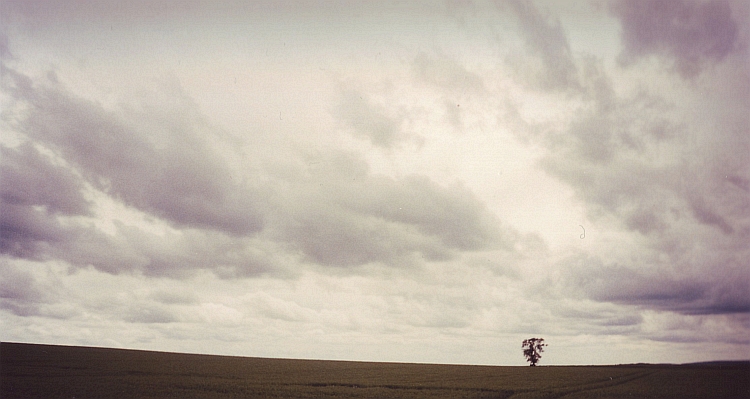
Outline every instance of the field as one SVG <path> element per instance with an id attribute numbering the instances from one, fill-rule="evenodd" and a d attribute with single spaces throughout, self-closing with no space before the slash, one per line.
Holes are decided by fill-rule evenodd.
<path id="1" fill-rule="evenodd" d="M 199 355 L 97 348 L 8 343 L 0 343 L 0 397 L 7 399 L 16 398 L 370 398 L 681 398 L 750 398 L 750 362 L 694 365 L 557 366 L 551 367 L 534 367 L 473 366 L 273 359 Z"/>

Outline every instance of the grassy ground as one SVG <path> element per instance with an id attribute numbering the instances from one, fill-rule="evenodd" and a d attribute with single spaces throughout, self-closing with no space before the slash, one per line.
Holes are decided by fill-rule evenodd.
<path id="1" fill-rule="evenodd" d="M 0 343 L 0 397 L 7 398 L 343 398 L 637 398 L 750 398 L 750 364 L 694 365 L 689 366 L 655 365 L 561 367 L 501 367 L 270 359 L 198 355 L 110 349 L 6 343 Z"/>

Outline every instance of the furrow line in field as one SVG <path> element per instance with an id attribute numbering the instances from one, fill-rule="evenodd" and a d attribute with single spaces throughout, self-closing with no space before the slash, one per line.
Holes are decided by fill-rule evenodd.
<path id="1" fill-rule="evenodd" d="M 574 393 L 612 387 L 625 384 L 635 380 L 649 376 L 657 372 L 658 371 L 646 371 L 648 372 L 639 373 L 636 375 L 631 375 L 608 382 L 606 381 L 589 385 L 584 386 L 584 388 L 578 390 L 565 393 L 563 395 L 555 397 L 555 399 L 563 398 Z"/>
<path id="2" fill-rule="evenodd" d="M 610 380 L 602 380 L 589 383 L 570 386 L 564 386 L 556 389 L 520 392 L 511 396 L 509 399 L 559 399 L 572 394 L 587 391 L 611 387 L 621 385 L 637 379 L 645 377 L 657 371 L 645 371 L 619 376 L 614 378 L 610 377 Z"/>
<path id="3" fill-rule="evenodd" d="M 303 384 L 287 384 L 290 385 L 321 388 L 334 387 L 338 387 L 358 389 L 386 389 L 400 391 L 459 391 L 494 394 L 501 398 L 508 398 L 514 391 L 508 390 L 485 388 L 457 387 L 452 387 L 425 385 L 409 385 L 387 384 L 373 384 L 341 383 L 305 383 Z"/>

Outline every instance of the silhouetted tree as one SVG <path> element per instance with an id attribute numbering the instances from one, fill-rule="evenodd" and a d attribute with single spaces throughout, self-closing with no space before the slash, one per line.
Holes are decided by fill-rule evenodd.
<path id="1" fill-rule="evenodd" d="M 546 345 L 543 338 L 530 338 L 523 341 L 522 346 L 524 355 L 530 363 L 530 366 L 535 366 L 541 357 L 541 352 L 543 352 Z"/>

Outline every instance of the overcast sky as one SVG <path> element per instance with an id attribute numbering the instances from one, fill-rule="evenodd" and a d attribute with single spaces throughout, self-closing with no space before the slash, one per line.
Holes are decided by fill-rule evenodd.
<path id="1" fill-rule="evenodd" d="M 749 3 L 742 1 L 499 1 L 495 2 L 67 1 L 2 0 L 0 46 L 2 62 L 0 185 L 0 340 L 252 356 L 380 361 L 523 365 L 522 339 L 542 336 L 549 345 L 539 364 L 599 364 L 645 362 L 681 362 L 750 358 L 750 109 Z"/>

